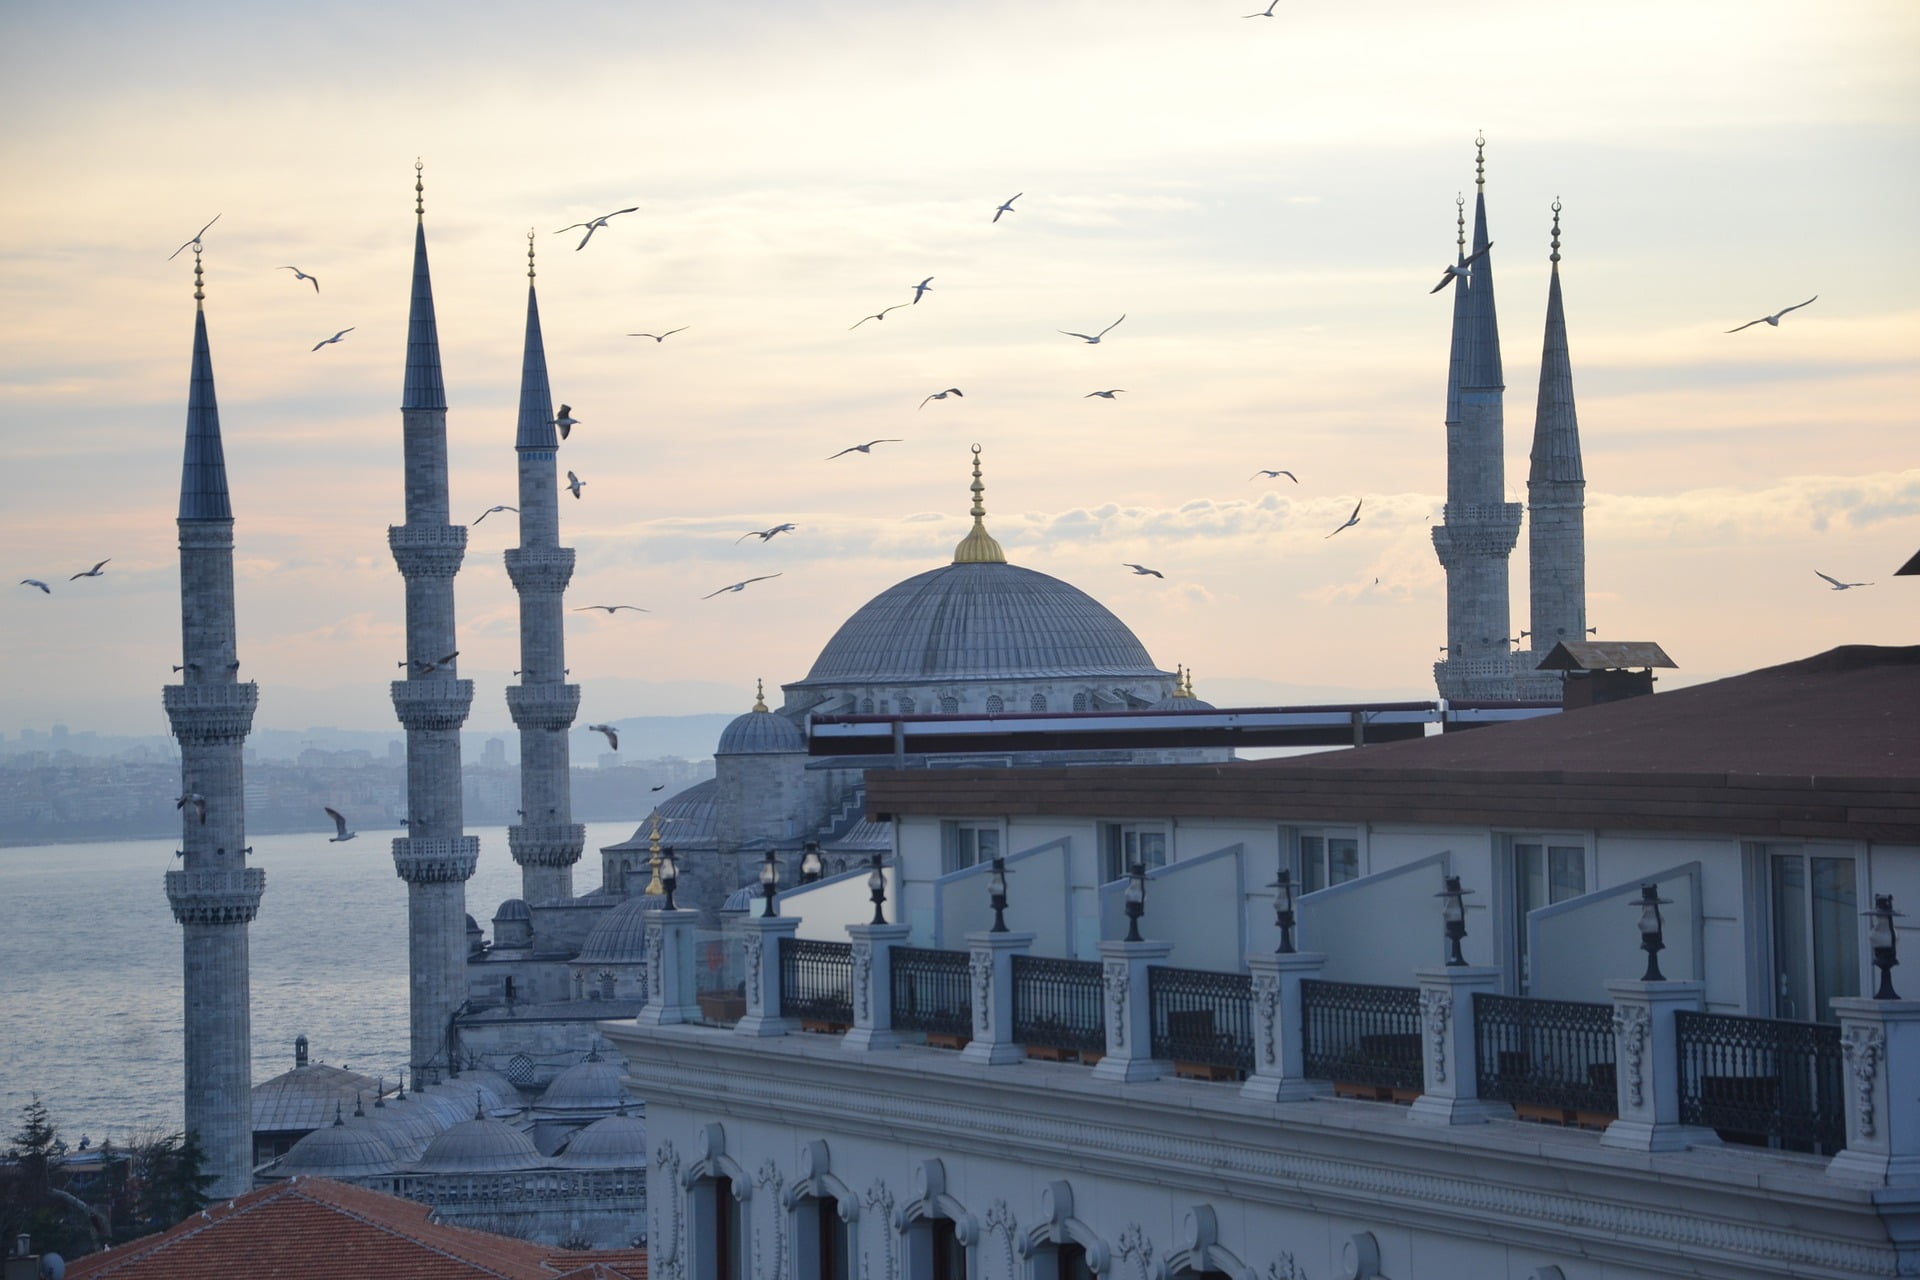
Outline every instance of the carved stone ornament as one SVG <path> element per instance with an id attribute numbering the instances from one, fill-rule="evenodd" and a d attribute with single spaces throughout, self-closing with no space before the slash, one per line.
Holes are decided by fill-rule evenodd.
<path id="1" fill-rule="evenodd" d="M 869 998 L 873 960 L 871 943 L 867 941 L 857 941 L 852 944 L 852 963 L 854 978 L 854 992 L 857 1003 L 856 1020 L 862 1025 L 870 1025 Z"/>
<path id="2" fill-rule="evenodd" d="M 1306 1280 L 1306 1273 L 1300 1266 L 1291 1252 L 1282 1252 L 1269 1266 L 1266 1273 L 1267 1280 Z"/>
<path id="3" fill-rule="evenodd" d="M 1874 1090 L 1879 1068 L 1885 1049 L 1885 1035 L 1879 1028 L 1855 1025 L 1841 1045 L 1856 1091 L 1859 1136 L 1870 1138 L 1874 1136 Z"/>
<path id="4" fill-rule="evenodd" d="M 975 987 L 973 1005 L 973 1017 L 975 1036 L 984 1040 L 992 1036 L 992 988 L 994 953 L 989 949 L 982 948 L 971 952 L 971 963 Z"/>
<path id="5" fill-rule="evenodd" d="M 648 964 L 648 991 L 653 1002 L 664 1004 L 664 967 L 663 960 L 665 940 L 663 927 L 657 923 L 646 926 L 645 945 Z"/>
<path id="6" fill-rule="evenodd" d="M 786 1275 L 786 1226 L 790 1216 L 782 1204 L 783 1176 L 770 1157 L 761 1167 L 755 1177 L 755 1185 L 771 1194 L 757 1198 L 765 1202 L 767 1221 L 764 1238 L 760 1227 L 755 1230 L 755 1251 L 760 1261 L 757 1274 L 776 1277 Z"/>
<path id="7" fill-rule="evenodd" d="M 1277 1062 L 1277 1027 L 1280 992 L 1278 979 L 1270 974 L 1260 973 L 1253 976 L 1251 990 L 1253 1005 L 1259 1020 L 1259 1036 L 1265 1060 L 1270 1067 Z"/>
<path id="8" fill-rule="evenodd" d="M 1154 1246 L 1138 1223 L 1129 1223 L 1119 1235 L 1116 1248 L 1117 1256 L 1123 1261 L 1131 1263 L 1136 1272 L 1135 1280 L 1150 1280 L 1156 1273 L 1154 1267 Z"/>
<path id="9" fill-rule="evenodd" d="M 1453 993 L 1447 989 L 1429 988 L 1421 991 L 1421 1007 L 1423 1024 L 1431 1042 L 1435 1083 L 1445 1083 L 1447 1037 L 1453 1009 Z"/>
<path id="10" fill-rule="evenodd" d="M 657 1147 L 653 1155 L 653 1167 L 661 1176 L 657 1182 L 664 1195 L 649 1197 L 650 1221 L 649 1250 L 650 1273 L 665 1280 L 681 1280 L 685 1275 L 685 1260 L 682 1255 L 684 1196 L 680 1175 L 681 1158 L 674 1144 L 669 1140 Z"/>
<path id="11" fill-rule="evenodd" d="M 997 1253 L 1004 1263 L 1004 1274 L 1009 1277 L 1016 1276 L 1015 1240 L 1018 1229 L 1018 1222 L 1004 1200 L 996 1199 L 983 1217 L 989 1237 L 997 1236 L 1000 1242 L 1000 1248 Z"/>
<path id="12" fill-rule="evenodd" d="M 1650 1015 L 1647 1009 L 1638 1005 L 1616 1006 L 1612 1021 L 1625 1078 L 1628 1085 L 1630 1105 L 1635 1108 L 1644 1107 L 1644 1073 L 1647 1039 L 1650 1032 Z"/>
<path id="13" fill-rule="evenodd" d="M 1129 967 L 1126 961 L 1109 961 L 1103 970 L 1103 980 L 1107 997 L 1112 1006 L 1111 1022 L 1115 1047 L 1124 1050 L 1126 1042 L 1126 1005 L 1129 989 Z"/>
<path id="14" fill-rule="evenodd" d="M 757 1011 L 762 1008 L 761 978 L 762 938 L 758 932 L 750 932 L 745 935 L 744 945 L 748 1003 L 751 1008 Z"/>
<path id="15" fill-rule="evenodd" d="M 863 1270 L 865 1275 L 883 1280 L 899 1280 L 899 1262 L 896 1250 L 895 1233 L 891 1228 L 894 1205 L 894 1195 L 884 1182 L 876 1179 L 863 1197 L 865 1206 L 879 1211 L 875 1218 L 882 1249 L 882 1262 L 878 1271 L 869 1264 Z"/>

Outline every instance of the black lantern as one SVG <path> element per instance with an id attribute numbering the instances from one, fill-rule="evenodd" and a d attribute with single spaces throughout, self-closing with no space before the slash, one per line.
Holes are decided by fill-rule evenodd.
<path id="1" fill-rule="evenodd" d="M 813 840 L 805 843 L 803 855 L 800 862 L 800 879 L 802 884 L 811 883 L 820 879 L 822 875 L 822 863 L 818 843 Z"/>
<path id="2" fill-rule="evenodd" d="M 665 898 L 665 910 L 671 911 L 677 909 L 674 898 L 678 880 L 677 862 L 673 848 L 668 845 L 661 850 L 658 875 Z"/>
<path id="3" fill-rule="evenodd" d="M 1464 897 L 1474 892 L 1462 889 L 1459 876 L 1449 875 L 1444 877 L 1444 889 L 1434 896 L 1444 899 L 1443 912 L 1445 935 L 1451 949 L 1447 963 L 1448 967 L 1463 966 L 1467 963 L 1462 953 L 1461 944 L 1466 935 Z"/>
<path id="4" fill-rule="evenodd" d="M 874 908 L 873 925 L 883 925 L 887 923 L 883 909 L 886 898 L 886 878 L 882 853 L 876 852 L 871 855 L 870 870 L 867 882 Z"/>
<path id="5" fill-rule="evenodd" d="M 1129 874 L 1129 883 L 1125 891 L 1124 908 L 1128 921 L 1128 933 L 1124 940 L 1128 942 L 1145 941 L 1139 931 L 1139 921 L 1144 913 L 1147 878 L 1144 863 L 1135 861 L 1131 866 Z"/>
<path id="6" fill-rule="evenodd" d="M 763 898 L 763 918 L 770 918 L 776 915 L 775 898 L 779 885 L 779 867 L 775 850 L 770 848 L 766 851 L 759 875 L 759 881 Z"/>
<path id="7" fill-rule="evenodd" d="M 1873 909 L 1862 914 L 1870 919 L 1868 937 L 1873 964 L 1880 972 L 1879 986 L 1874 999 L 1889 1000 L 1898 998 L 1891 984 L 1890 971 L 1897 963 L 1897 940 L 1893 920 L 1905 914 L 1894 910 L 1892 894 L 1875 894 Z"/>
<path id="8" fill-rule="evenodd" d="M 1657 886 L 1651 883 L 1642 883 L 1641 895 L 1636 904 L 1642 909 L 1638 927 L 1641 937 L 1641 948 L 1648 954 L 1647 967 L 1641 981 L 1656 982 L 1665 980 L 1658 967 L 1657 954 L 1664 949 L 1663 920 L 1660 910 L 1661 905 L 1671 905 L 1671 901 L 1658 896 Z"/>
<path id="9" fill-rule="evenodd" d="M 1295 921 L 1295 888 L 1289 868 L 1282 867 L 1273 886 L 1276 890 L 1275 908 L 1276 912 L 1276 922 L 1281 934 L 1281 941 L 1275 952 L 1281 954 L 1290 954 L 1296 951 L 1293 936 Z"/>
<path id="10" fill-rule="evenodd" d="M 998 933 L 1008 932 L 1004 919 L 1004 911 L 1008 904 L 1007 872 L 1004 857 L 994 857 L 991 862 L 991 871 L 988 883 L 991 907 L 994 913 L 994 921 L 989 932 Z"/>

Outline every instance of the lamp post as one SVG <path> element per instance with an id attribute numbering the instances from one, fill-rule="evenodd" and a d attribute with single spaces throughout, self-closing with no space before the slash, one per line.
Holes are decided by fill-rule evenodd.
<path id="1" fill-rule="evenodd" d="M 1875 894 L 1873 909 L 1862 914 L 1871 920 L 1868 933 L 1873 965 L 1880 971 L 1880 982 L 1874 998 L 1878 1000 L 1898 999 L 1890 980 L 1890 969 L 1897 965 L 1897 942 L 1893 920 L 1905 914 L 1894 910 L 1892 894 Z"/>
<path id="2" fill-rule="evenodd" d="M 994 920 L 989 932 L 996 933 L 1008 933 L 1004 918 L 1004 912 L 1008 904 L 1007 872 L 1004 857 L 994 857 L 991 863 L 992 869 L 988 881 L 990 905 L 994 913 Z"/>
<path id="3" fill-rule="evenodd" d="M 775 850 L 770 848 L 766 851 L 759 875 L 759 881 L 763 898 L 762 918 L 771 918 L 776 916 L 775 899 L 779 884 L 779 867 Z"/>
<path id="4" fill-rule="evenodd" d="M 1128 921 L 1128 933 L 1123 941 L 1132 942 L 1145 941 L 1139 931 L 1139 921 L 1143 914 L 1146 895 L 1146 869 L 1143 863 L 1136 861 L 1131 866 L 1129 874 L 1130 879 L 1124 896 L 1124 908 Z"/>
<path id="5" fill-rule="evenodd" d="M 867 882 L 874 908 L 873 925 L 883 925 L 887 923 L 883 909 L 886 898 L 886 877 L 884 871 L 883 855 L 877 851 L 871 855 L 870 869 Z"/>
<path id="6" fill-rule="evenodd" d="M 678 880 L 677 860 L 673 848 L 668 846 L 661 849 L 658 877 L 665 897 L 665 911 L 677 910 L 674 896 Z"/>
<path id="7" fill-rule="evenodd" d="M 819 880 L 822 875 L 822 863 L 817 841 L 809 841 L 805 843 L 803 855 L 800 862 L 800 883 L 807 884 Z"/>
<path id="8" fill-rule="evenodd" d="M 1642 883 L 1640 897 L 1635 903 L 1642 909 L 1638 927 L 1641 937 L 1641 947 L 1647 954 L 1647 966 L 1642 982 L 1659 982 L 1665 980 L 1659 968 L 1657 957 L 1659 951 L 1664 950 L 1663 921 L 1660 909 L 1661 905 L 1671 905 L 1671 901 L 1658 896 L 1657 886 L 1651 883 Z"/>
<path id="9" fill-rule="evenodd" d="M 1277 954 L 1291 954 L 1296 952 L 1293 936 L 1295 925 L 1295 888 L 1289 868 L 1281 867 L 1273 886 L 1276 890 L 1276 922 L 1281 934 L 1280 944 L 1276 949 Z"/>
<path id="10" fill-rule="evenodd" d="M 1450 947 L 1450 956 L 1446 963 L 1450 967 L 1463 966 L 1467 963 L 1462 953 L 1461 944 L 1466 935 L 1464 897 L 1474 891 L 1462 889 L 1459 876 L 1449 875 L 1444 877 L 1444 889 L 1434 896 L 1444 899 L 1443 916 L 1445 935 Z"/>

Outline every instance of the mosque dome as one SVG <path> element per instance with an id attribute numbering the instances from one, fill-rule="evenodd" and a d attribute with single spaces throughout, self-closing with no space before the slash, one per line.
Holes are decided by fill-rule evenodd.
<path id="1" fill-rule="evenodd" d="M 339 1119 L 302 1137 L 274 1166 L 274 1174 L 281 1176 L 313 1176 L 344 1179 L 390 1175 L 398 1162 L 394 1149 L 375 1127 L 356 1117 L 352 1123 Z"/>
<path id="2" fill-rule="evenodd" d="M 536 1105 L 541 1112 L 596 1110 L 613 1110 L 626 1104 L 629 1100 L 624 1089 L 622 1068 L 617 1064 L 594 1055 L 561 1071 L 549 1084 Z"/>
<path id="3" fill-rule="evenodd" d="M 645 960 L 645 912 L 664 906 L 664 897 L 642 895 L 629 899 L 612 908 L 588 934 L 574 962 L 578 964 L 639 963 Z"/>
<path id="4" fill-rule="evenodd" d="M 721 735 L 715 755 L 802 752 L 806 750 L 806 740 L 801 730 L 785 716 L 770 711 L 764 700 L 764 690 L 762 686 L 752 708 L 730 722 Z"/>
<path id="5" fill-rule="evenodd" d="M 647 1139 L 645 1124 L 641 1119 L 623 1112 L 601 1118 L 577 1132 L 554 1162 L 562 1167 L 583 1168 L 634 1168 L 646 1165 Z"/>
<path id="6" fill-rule="evenodd" d="M 494 922 L 527 920 L 531 919 L 530 909 L 524 900 L 519 898 L 509 898 L 501 903 L 493 917 Z"/>
<path id="7" fill-rule="evenodd" d="M 463 1121 L 444 1131 L 430 1143 L 411 1171 L 421 1173 L 474 1173 L 528 1170 L 541 1167 L 545 1161 L 529 1137 L 505 1122 L 487 1117 L 480 1117 Z"/>

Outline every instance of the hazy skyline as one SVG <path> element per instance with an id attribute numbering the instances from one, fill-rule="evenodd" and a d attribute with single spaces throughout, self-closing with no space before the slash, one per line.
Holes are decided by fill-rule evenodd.
<path id="1" fill-rule="evenodd" d="M 580 501 L 563 495 L 561 541 L 580 551 L 568 606 L 631 601 L 651 614 L 568 613 L 569 661 L 587 720 L 748 707 L 755 683 L 799 680 L 842 620 L 887 585 L 946 562 L 966 528 L 971 443 L 983 446 L 989 527 L 1015 563 L 1068 580 L 1115 611 L 1163 667 L 1194 666 L 1199 695 L 1219 703 L 1266 700 L 1280 686 L 1428 697 L 1444 631 L 1444 581 L 1428 537 L 1443 500 L 1448 298 L 1427 293 L 1454 249 L 1454 195 L 1473 196 L 1475 131 L 1487 136 L 1487 195 L 1505 363 L 1509 497 L 1524 501 L 1555 196 L 1564 203 L 1562 272 L 1586 473 L 1589 616 L 1603 638 L 1658 640 L 1680 665 L 1667 687 L 1855 643 L 1912 643 L 1919 585 L 1890 575 L 1920 544 L 1920 309 L 1911 215 L 1920 182 L 1920 14 L 1907 5 L 1639 4 L 1583 13 L 1524 4 L 1280 6 L 1270 21 L 1210 0 L 944 4 L 821 0 L 780 6 L 558 5 L 533 15 L 502 5 L 13 5 L 5 19 L 6 298 L 0 380 L 7 476 L 0 731 L 51 724 L 136 734 L 164 731 L 158 693 L 179 653 L 175 528 L 193 310 L 191 255 L 165 256 L 206 220 L 207 315 L 234 510 L 241 675 L 261 683 L 259 727 L 389 727 L 403 594 L 384 536 L 402 517 L 400 419 L 416 155 L 425 159 L 426 217 L 448 398 L 453 519 L 471 529 L 457 596 L 461 674 L 477 682 L 471 729 L 507 728 L 501 689 L 518 663 L 517 605 L 499 555 L 517 540 L 511 514 L 473 518 L 515 498 L 514 437 L 530 227 L 553 393 L 581 419 L 559 462 L 587 483 Z M 1513 634 L 1526 627 L 1525 532 L 1512 560 Z M 585 245 L 554 230 L 632 204 Z M 924 300 L 849 331 L 932 275 Z M 1723 331 L 1818 293 L 1778 326 Z M 1058 334 L 1128 316 L 1097 347 Z M 904 442 L 825 462 L 836 449 L 886 436 Z M 739 536 L 790 520 L 797 529 L 768 542 Z M 1815 570 L 1874 587 L 1832 593 Z M 1362 497 L 1362 522 L 1325 540 Z M 100 579 L 66 579 L 107 555 Z"/>

